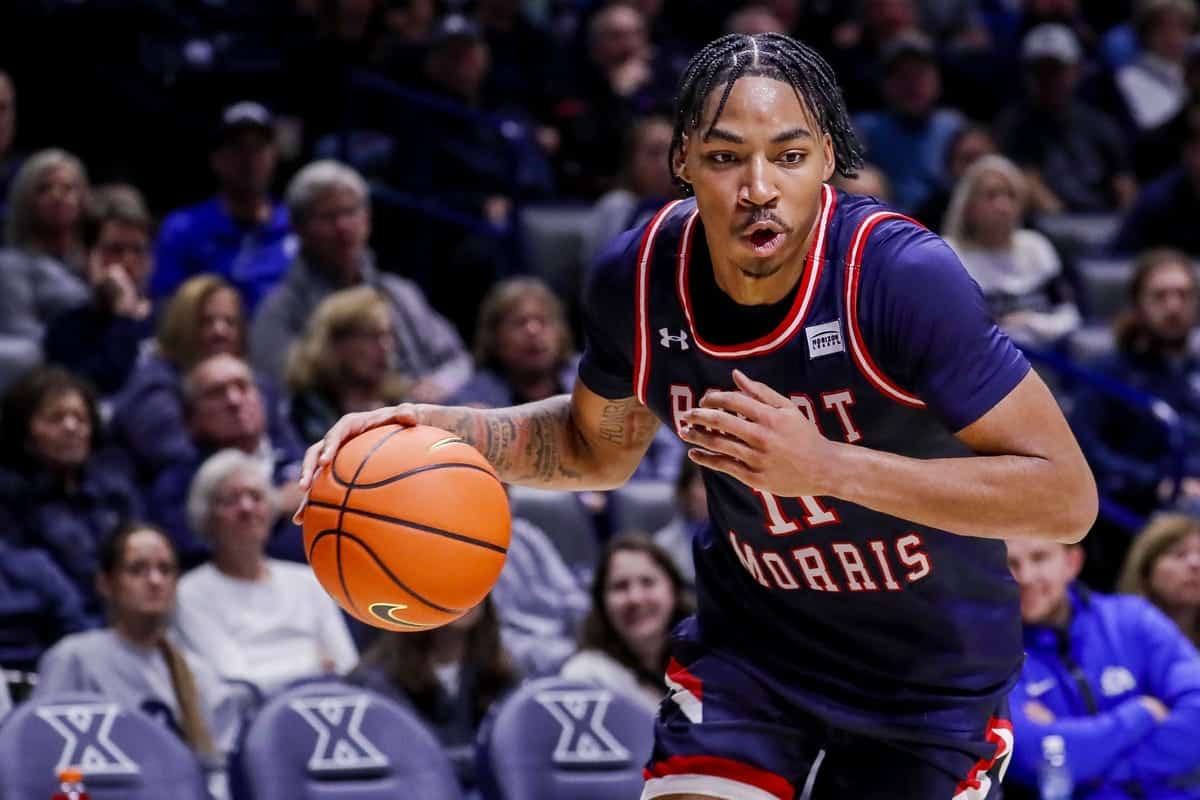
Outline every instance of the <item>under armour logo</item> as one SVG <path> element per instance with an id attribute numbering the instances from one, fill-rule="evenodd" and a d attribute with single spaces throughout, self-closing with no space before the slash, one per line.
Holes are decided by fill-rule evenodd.
<path id="1" fill-rule="evenodd" d="M 97 704 L 46 705 L 36 709 L 36 714 L 64 738 L 64 746 L 56 765 L 55 773 L 71 766 L 78 766 L 88 775 L 105 775 L 138 774 L 138 765 L 124 753 L 110 738 L 111 729 L 121 710 L 117 704 Z"/>
<path id="2" fill-rule="evenodd" d="M 678 335 L 671 336 L 668 327 L 663 327 L 658 330 L 661 337 L 660 342 L 661 346 L 669 349 L 672 342 L 676 342 L 680 344 L 680 349 L 685 351 L 689 349 L 687 332 L 681 328 Z"/>
<path id="3" fill-rule="evenodd" d="M 389 761 L 361 731 L 361 722 L 370 701 L 366 694 L 349 695 L 300 698 L 289 701 L 289 707 L 301 716 L 317 733 L 317 739 L 307 766 L 312 771 L 342 771 L 384 767 Z"/>
<path id="4" fill-rule="evenodd" d="M 549 690 L 535 694 L 535 700 L 547 710 L 562 727 L 552 758 L 555 763 L 568 764 L 629 761 L 631 754 L 604 725 L 604 718 L 613 694 L 606 690 Z"/>

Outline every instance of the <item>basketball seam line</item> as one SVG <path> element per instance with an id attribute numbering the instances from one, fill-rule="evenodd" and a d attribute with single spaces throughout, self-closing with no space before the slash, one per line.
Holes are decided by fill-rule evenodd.
<path id="1" fill-rule="evenodd" d="M 499 482 L 492 470 L 473 464 L 454 462 L 441 463 L 416 467 L 394 476 L 371 483 L 357 483 L 355 479 L 358 473 L 348 482 L 336 475 L 336 472 L 331 471 L 331 476 L 338 485 L 348 488 L 370 489 L 382 487 L 423 472 L 435 470 L 454 468 L 464 468 L 483 472 Z"/>
<path id="2" fill-rule="evenodd" d="M 384 436 L 374 443 L 360 461 L 351 479 L 351 484 L 347 486 L 338 514 L 337 527 L 337 536 L 335 540 L 335 558 L 337 565 L 338 577 L 344 595 L 355 613 L 360 613 L 356 602 L 349 592 L 341 562 L 341 548 L 342 524 L 350 496 L 354 488 L 354 484 L 371 457 L 393 436 L 399 433 L 404 428 L 398 428 Z M 330 475 L 336 480 L 336 457 L 330 465 Z"/>
<path id="3" fill-rule="evenodd" d="M 439 605 L 429 600 L 411 588 L 396 576 L 362 539 L 355 535 L 338 530 L 328 529 L 320 532 L 313 538 L 313 548 L 321 538 L 333 534 L 345 537 L 361 546 L 363 550 L 367 553 L 392 581 L 405 591 L 421 602 L 436 610 L 446 613 L 460 614 L 468 609 L 458 609 Z"/>
<path id="4" fill-rule="evenodd" d="M 507 548 L 490 542 L 406 519 L 350 507 L 345 507 L 319 501 L 309 501 L 308 506 L 340 511 L 338 525 L 340 530 L 343 514 L 351 514 L 413 528 L 419 530 L 477 546 L 503 554 L 507 554 Z"/>

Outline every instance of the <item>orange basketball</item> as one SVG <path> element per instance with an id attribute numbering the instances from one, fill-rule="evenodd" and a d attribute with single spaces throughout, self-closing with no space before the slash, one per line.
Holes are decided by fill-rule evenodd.
<path id="1" fill-rule="evenodd" d="M 414 631 L 434 628 L 460 617 L 488 594 L 504 565 L 510 537 L 510 515 L 506 493 L 494 470 L 477 450 L 452 433 L 428 426 L 405 427 L 390 425 L 371 430 L 344 443 L 330 467 L 321 470 L 313 482 L 303 520 L 306 556 L 322 586 L 345 610 L 366 623 L 389 630 Z"/>

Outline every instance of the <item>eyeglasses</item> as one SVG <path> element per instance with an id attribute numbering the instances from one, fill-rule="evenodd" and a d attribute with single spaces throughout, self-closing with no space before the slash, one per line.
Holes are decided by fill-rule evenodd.
<path id="1" fill-rule="evenodd" d="M 266 492 L 260 489 L 250 488 L 244 488 L 242 489 L 218 493 L 214 497 L 214 501 L 218 506 L 229 507 L 239 504 L 243 499 L 247 499 L 256 504 L 260 504 L 266 502 L 267 498 Z"/>

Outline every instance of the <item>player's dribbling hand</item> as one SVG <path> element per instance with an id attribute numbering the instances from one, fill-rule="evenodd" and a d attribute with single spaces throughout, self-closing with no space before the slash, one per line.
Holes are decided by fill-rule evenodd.
<path id="1" fill-rule="evenodd" d="M 344 442 L 370 429 L 389 424 L 397 424 L 411 426 L 419 424 L 415 405 L 406 403 L 365 412 L 356 412 L 344 415 L 332 426 L 322 439 L 309 447 L 305 454 L 298 481 L 299 488 L 305 493 L 304 498 L 293 516 L 293 523 L 302 524 L 303 515 L 312 481 L 319 471 L 331 463 L 338 450 Z"/>
<path id="2" fill-rule="evenodd" d="M 712 391 L 703 396 L 699 406 L 683 414 L 684 429 L 680 436 L 695 447 L 689 451 L 689 457 L 700 466 L 722 471 L 754 489 L 785 497 L 829 494 L 820 484 L 829 462 L 829 451 L 832 445 L 794 403 L 768 386 L 734 370 L 732 378 L 740 391 Z"/>

